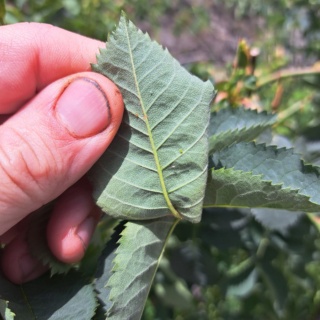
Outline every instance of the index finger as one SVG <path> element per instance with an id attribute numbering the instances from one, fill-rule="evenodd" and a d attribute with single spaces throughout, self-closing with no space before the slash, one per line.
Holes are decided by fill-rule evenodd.
<path id="1" fill-rule="evenodd" d="M 0 114 L 8 114 L 14 112 L 43 88 L 52 82 L 58 79 L 74 73 L 90 70 L 90 64 L 95 62 L 99 47 L 104 47 L 104 43 L 50 25 L 37 23 L 21 23 L 0 27 Z"/>

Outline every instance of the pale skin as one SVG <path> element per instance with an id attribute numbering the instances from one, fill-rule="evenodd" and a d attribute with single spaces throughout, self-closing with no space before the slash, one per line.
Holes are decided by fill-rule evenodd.
<path id="1" fill-rule="evenodd" d="M 92 188 L 85 175 L 110 144 L 117 131 L 121 121 L 123 110 L 122 96 L 116 86 L 104 76 L 90 71 L 90 64 L 95 62 L 98 49 L 105 46 L 104 43 L 91 39 L 48 25 L 32 23 L 23 23 L 0 27 L 0 243 L 5 245 L 0 257 L 1 269 L 5 276 L 14 283 L 23 283 L 36 278 L 48 270 L 31 253 L 26 240 L 26 232 L 28 228 L 28 217 L 34 211 L 55 199 L 55 204 L 51 212 L 47 229 L 47 242 L 53 254 L 62 262 L 73 263 L 82 259 L 101 214 L 91 196 Z"/>

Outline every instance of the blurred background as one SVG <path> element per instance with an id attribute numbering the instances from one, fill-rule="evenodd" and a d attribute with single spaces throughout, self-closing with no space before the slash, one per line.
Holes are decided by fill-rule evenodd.
<path id="1" fill-rule="evenodd" d="M 48 23 L 106 42 L 108 33 L 112 31 L 123 9 L 132 21 L 170 51 L 189 71 L 205 80 L 211 79 L 219 92 L 211 111 L 231 106 L 235 108 L 242 106 L 247 108 L 277 113 L 279 121 L 272 129 L 261 136 L 258 141 L 288 147 L 295 147 L 307 163 L 320 164 L 320 18 L 320 0 L 136 0 L 19 0 L 6 2 L 5 22 L 34 21 Z M 216 209 L 212 212 L 204 211 L 202 223 L 195 225 L 180 223 L 171 239 L 155 279 L 143 316 L 145 320 L 164 319 L 189 320 L 256 320 L 313 320 L 320 319 L 320 243 L 318 218 L 307 214 L 282 212 L 274 210 L 240 210 Z"/>

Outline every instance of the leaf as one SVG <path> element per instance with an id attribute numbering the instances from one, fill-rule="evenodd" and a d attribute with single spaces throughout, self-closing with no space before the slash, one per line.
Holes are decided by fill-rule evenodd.
<path id="1" fill-rule="evenodd" d="M 193 296 L 189 288 L 184 280 L 179 277 L 172 271 L 170 263 L 168 259 L 165 256 L 161 261 L 159 267 L 156 277 L 155 284 L 153 288 L 153 292 L 163 305 L 173 308 L 177 308 L 180 310 L 185 310 L 189 309 L 192 304 Z"/>
<path id="2" fill-rule="evenodd" d="M 210 175 L 207 186 L 206 195 L 204 203 L 204 207 L 239 207 L 262 208 L 286 209 L 286 210 L 314 212 L 320 211 L 320 206 L 311 202 L 309 197 L 299 194 L 297 190 L 293 190 L 288 188 L 284 189 L 280 184 L 272 185 L 270 181 L 263 180 L 261 176 L 255 175 L 251 173 L 229 169 L 222 168 L 217 170 L 212 169 Z"/>
<path id="3" fill-rule="evenodd" d="M 99 302 L 99 306 L 96 315 L 96 319 L 105 319 L 105 315 L 112 305 L 112 303 L 109 299 L 110 291 L 111 288 L 106 286 L 106 282 L 107 283 L 112 273 L 113 264 L 112 262 L 116 256 L 115 252 L 118 247 L 118 243 L 117 243 L 121 236 L 120 235 L 124 228 L 125 222 L 121 221 L 116 227 L 110 241 L 106 245 L 100 256 L 96 273 L 96 278 L 94 284 L 95 290 L 97 293 L 97 297 Z"/>
<path id="4" fill-rule="evenodd" d="M 258 222 L 260 222 L 262 225 L 270 230 L 274 230 L 276 231 L 283 232 L 287 230 L 301 219 L 302 213 L 300 212 L 295 212 L 283 210 L 278 210 L 262 208 L 255 208 L 251 210 L 252 214 Z"/>
<path id="5" fill-rule="evenodd" d="M 155 286 L 155 290 L 156 294 L 163 304 L 167 306 L 181 310 L 189 310 L 192 306 L 192 300 L 193 296 L 192 295 L 184 283 L 181 279 L 177 279 L 175 283 L 157 283 Z"/>
<path id="6" fill-rule="evenodd" d="M 4 300 L 0 300 L 0 314 L 2 318 L 2 319 L 7 320 L 14 320 L 15 316 L 12 312 L 8 307 L 8 302 Z"/>
<path id="7" fill-rule="evenodd" d="M 111 320 L 119 320 L 126 319 L 131 320 L 140 319 L 154 277 L 166 243 L 176 224 L 180 220 L 175 220 L 172 218 L 162 218 L 160 219 L 141 222 L 127 222 L 119 240 L 119 245 L 115 252 L 116 257 L 113 259 L 114 254 L 114 250 L 108 250 L 104 251 L 100 263 L 99 272 L 99 276 L 96 281 L 98 285 L 99 299 L 106 300 L 107 318 Z M 113 260 L 113 268 L 110 271 L 110 262 Z"/>
<path id="8" fill-rule="evenodd" d="M 203 245 L 201 248 L 190 241 L 183 243 L 178 247 L 174 248 L 169 251 L 170 263 L 171 268 L 178 277 L 184 279 L 189 285 L 193 285 L 197 284 L 202 287 L 211 284 L 215 284 L 219 277 L 216 261 L 213 260 L 211 255 L 206 250 Z"/>
<path id="9" fill-rule="evenodd" d="M 283 209 L 297 211 L 317 212 L 320 211 L 320 191 L 319 168 L 309 165 L 305 165 L 298 155 L 287 149 L 278 149 L 274 146 L 270 147 L 263 145 L 256 145 L 253 143 L 238 143 L 228 148 L 216 153 L 212 156 L 211 171 L 209 175 L 204 206 L 209 207 L 217 206 L 258 207 Z"/>
<path id="10" fill-rule="evenodd" d="M 276 120 L 276 116 L 262 112 L 258 113 L 257 111 L 243 108 L 226 108 L 211 114 L 209 129 L 209 145 L 210 153 L 216 152 L 231 145 L 231 144 L 242 141 L 250 141 L 256 138 L 266 129 L 274 124 Z"/>
<path id="11" fill-rule="evenodd" d="M 16 319 L 31 320 L 59 320 L 64 319 L 73 320 L 87 320 L 92 318 L 95 312 L 96 306 L 96 302 L 92 285 L 87 283 L 87 279 L 83 278 L 80 273 L 71 272 L 66 276 L 58 275 L 51 277 L 47 274 L 34 281 L 21 285 L 13 285 L 0 274 L 0 298 L 8 302 L 8 306 L 12 313 L 16 314 Z M 6 316 L 5 320 L 9 320 L 11 318 Z"/>
<path id="12" fill-rule="evenodd" d="M 35 258 L 41 261 L 44 265 L 48 265 L 50 268 L 51 277 L 55 274 L 59 274 L 66 273 L 73 268 L 77 268 L 79 266 L 76 264 L 67 264 L 62 262 L 55 257 L 52 253 L 47 243 L 47 224 L 50 216 L 47 211 L 51 209 L 51 205 L 47 208 L 41 208 L 30 216 L 30 221 L 29 228 L 27 234 L 27 239 L 30 251 Z"/>
<path id="13" fill-rule="evenodd" d="M 228 249 L 241 246 L 242 244 L 242 240 L 240 235 L 240 231 L 247 226 L 249 220 L 247 216 L 241 214 L 239 210 L 220 208 L 206 208 L 204 210 L 202 219 L 200 223 L 199 229 L 199 233 L 198 237 L 202 240 L 204 244 L 215 247 L 222 251 L 226 251 Z"/>
<path id="14" fill-rule="evenodd" d="M 117 218 L 130 219 L 153 219 L 170 215 L 196 222 L 200 221 L 207 173 L 208 140 L 207 131 L 210 113 L 209 106 L 214 94 L 213 87 L 209 81 L 205 83 L 190 74 L 165 50 L 155 42 L 151 41 L 148 35 L 144 34 L 122 16 L 116 30 L 109 38 L 107 48 L 101 50 L 97 64 L 93 66 L 93 70 L 102 73 L 116 83 L 120 90 L 124 99 L 126 110 L 121 127 L 111 145 L 91 171 L 91 177 L 94 187 L 94 196 L 103 211 Z"/>
<path id="15" fill-rule="evenodd" d="M 241 297 L 245 297 L 251 293 L 255 286 L 257 281 L 257 271 L 253 262 L 253 259 L 250 258 L 242 262 L 229 273 L 227 286 L 226 291 L 226 295 L 232 296 L 230 295 Z"/>
<path id="16" fill-rule="evenodd" d="M 284 276 L 280 270 L 272 265 L 270 262 L 263 261 L 258 265 L 260 266 L 259 271 L 269 288 L 273 297 L 274 301 L 274 307 L 277 313 L 281 316 L 284 312 L 287 299 L 289 290 L 287 282 Z"/>

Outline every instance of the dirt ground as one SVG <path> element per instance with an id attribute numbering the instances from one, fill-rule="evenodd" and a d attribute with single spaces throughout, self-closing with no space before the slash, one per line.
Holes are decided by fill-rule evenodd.
<path id="1" fill-rule="evenodd" d="M 225 8 L 222 4 L 210 6 L 210 22 L 208 27 L 196 34 L 188 26 L 179 34 L 174 34 L 172 30 L 174 30 L 174 16 L 163 16 L 160 22 L 159 32 L 155 37 L 163 46 L 168 48 L 172 55 L 178 59 L 183 64 L 201 61 L 209 61 L 213 62 L 217 65 L 222 65 L 233 60 L 239 39 L 244 38 L 250 43 L 254 42 L 259 31 L 262 27 L 263 23 L 262 19 L 246 19 L 245 22 L 235 17 L 232 10 Z"/>

